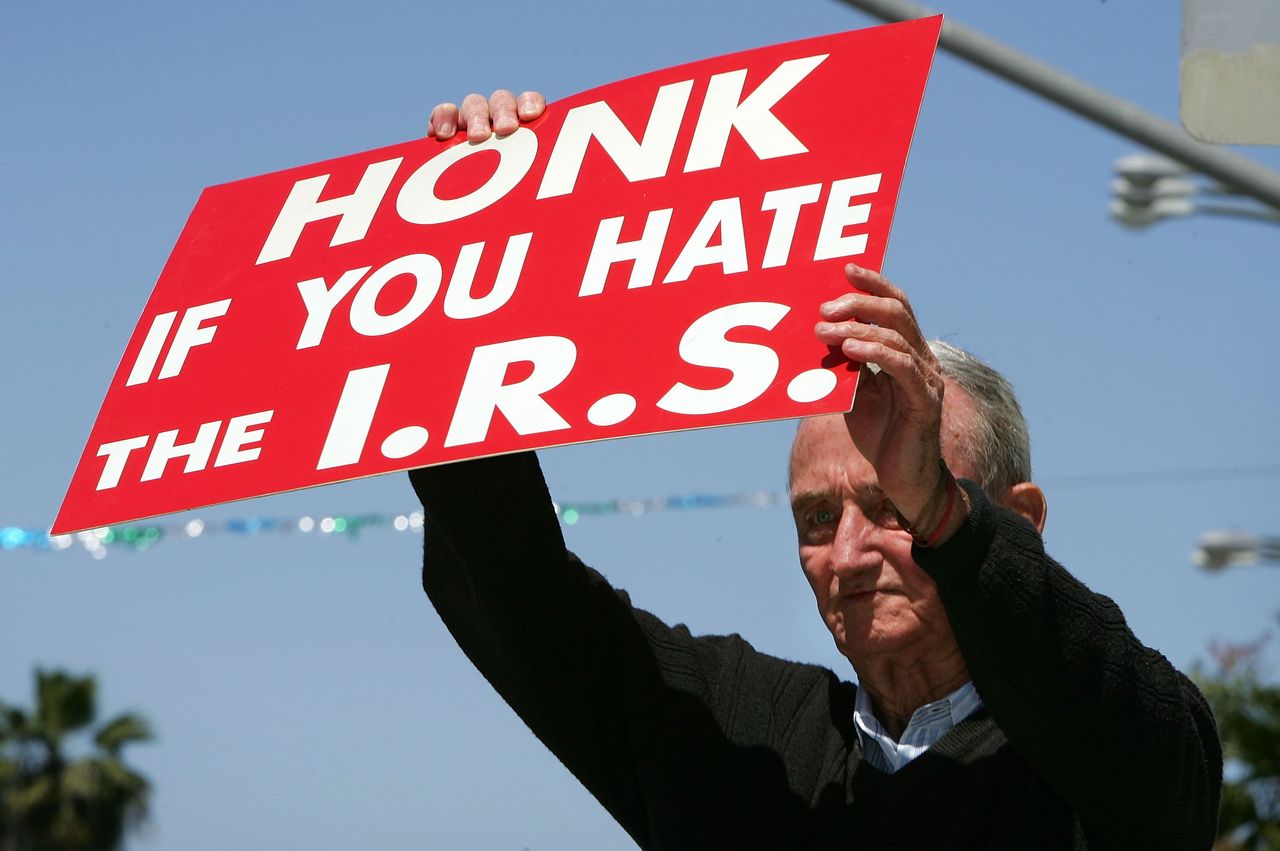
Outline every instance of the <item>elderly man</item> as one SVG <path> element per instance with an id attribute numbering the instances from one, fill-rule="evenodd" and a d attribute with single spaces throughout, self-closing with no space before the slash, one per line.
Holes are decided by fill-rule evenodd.
<path id="1" fill-rule="evenodd" d="M 738 636 L 694 636 L 641 610 L 566 550 L 535 457 L 525 454 L 415 471 L 410 475 L 427 512 L 425 590 L 464 651 L 524 720 L 643 848 L 1206 849 L 1212 845 L 1221 780 L 1221 755 L 1211 715 L 1197 689 L 1159 654 L 1139 644 L 1113 602 L 1088 590 L 1045 554 L 1039 533 L 1046 517 L 1045 496 L 1031 482 L 1026 426 L 1007 382 L 955 347 L 924 341 L 905 295 L 877 274 L 851 265 L 845 272 L 855 290 L 822 306 L 816 335 L 851 359 L 866 364 L 854 412 L 802 422 L 792 449 L 790 479 L 801 564 L 833 640 L 857 673 L 857 687 L 828 670 L 766 656 Z M 461 125 L 473 138 L 516 123 L 516 99 L 502 93 L 433 112 L 432 133 L 449 137 Z M 540 101 L 524 96 L 522 118 L 540 113 Z"/>

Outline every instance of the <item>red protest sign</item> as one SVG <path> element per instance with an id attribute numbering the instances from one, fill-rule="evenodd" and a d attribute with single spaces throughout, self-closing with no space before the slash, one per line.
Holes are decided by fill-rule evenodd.
<path id="1" fill-rule="evenodd" d="M 848 287 L 838 270 L 848 260 L 879 269 L 941 18 L 931 18 L 768 47 L 655 72 L 592 90 L 550 105 L 542 118 L 507 137 L 478 144 L 424 139 L 213 187 L 202 192 L 126 349 L 52 530 L 57 533 L 418 466 L 569 443 L 848 410 L 857 374 L 813 337 L 817 305 Z"/>

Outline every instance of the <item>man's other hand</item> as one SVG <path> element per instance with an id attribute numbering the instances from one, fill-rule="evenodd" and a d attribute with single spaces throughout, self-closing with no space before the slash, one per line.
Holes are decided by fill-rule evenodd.
<path id="1" fill-rule="evenodd" d="M 474 143 L 483 142 L 493 133 L 503 137 L 515 132 L 522 122 L 532 121 L 542 115 L 546 105 L 545 97 L 537 92 L 527 91 L 518 96 L 507 90 L 497 90 L 488 98 L 474 92 L 464 98 L 460 107 L 453 103 L 443 103 L 433 108 L 429 121 L 427 136 L 443 140 L 452 139 L 459 131 L 465 132 L 469 141 Z"/>

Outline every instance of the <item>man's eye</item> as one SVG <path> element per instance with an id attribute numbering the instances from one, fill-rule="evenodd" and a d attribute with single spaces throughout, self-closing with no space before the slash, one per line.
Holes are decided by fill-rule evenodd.
<path id="1" fill-rule="evenodd" d="M 828 525 L 836 520 L 836 515 L 831 509 L 821 508 L 813 511 L 810 515 L 810 524 L 817 526 Z"/>

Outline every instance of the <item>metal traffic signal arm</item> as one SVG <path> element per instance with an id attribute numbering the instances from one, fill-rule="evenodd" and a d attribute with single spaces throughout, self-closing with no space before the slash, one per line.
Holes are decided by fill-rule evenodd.
<path id="1" fill-rule="evenodd" d="M 946 50 L 1113 131 L 1134 140 L 1216 180 L 1230 192 L 1257 199 L 1269 208 L 1262 217 L 1280 214 L 1280 174 L 1227 149 L 1197 142 L 1180 128 L 1144 110 L 948 18 L 943 25 L 939 45 Z M 903 0 L 841 0 L 845 3 L 887 21 L 901 21 L 933 15 L 934 11 Z M 1169 210 L 1186 206 L 1175 203 L 1162 205 Z"/>

